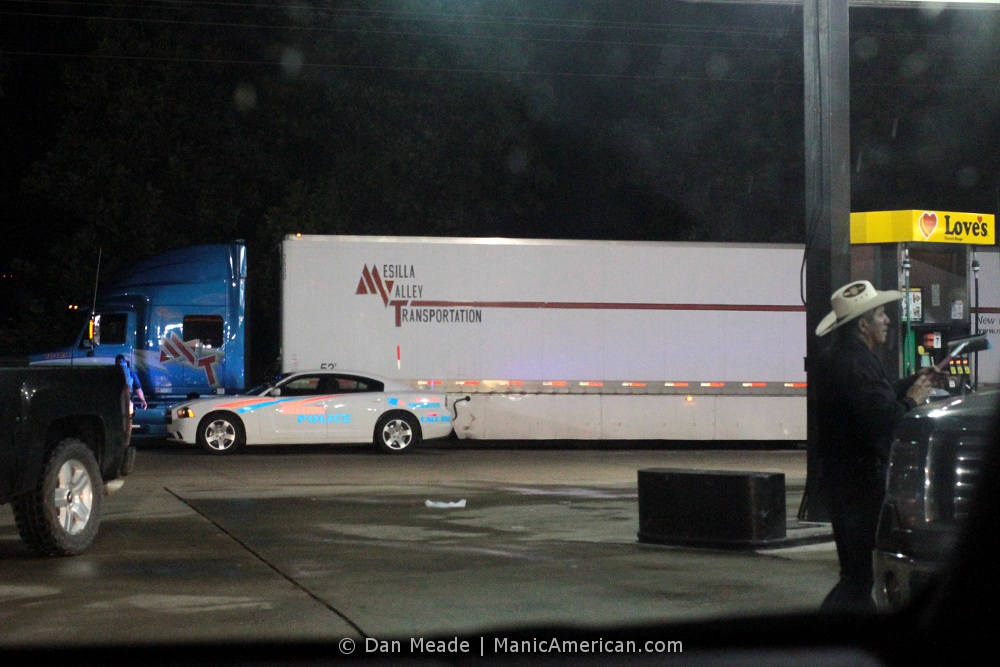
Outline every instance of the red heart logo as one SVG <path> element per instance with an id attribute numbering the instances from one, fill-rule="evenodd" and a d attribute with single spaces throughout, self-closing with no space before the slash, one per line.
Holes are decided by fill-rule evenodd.
<path id="1" fill-rule="evenodd" d="M 936 228 L 938 220 L 937 213 L 925 212 L 919 220 L 919 228 L 925 239 L 928 239 Z"/>

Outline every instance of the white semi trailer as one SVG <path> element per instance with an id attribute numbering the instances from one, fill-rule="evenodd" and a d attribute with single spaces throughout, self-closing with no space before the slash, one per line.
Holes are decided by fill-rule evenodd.
<path id="1" fill-rule="evenodd" d="M 471 397 L 459 407 L 454 429 L 460 438 L 493 439 L 806 440 L 806 315 L 799 293 L 803 246 L 779 245 L 303 235 L 286 237 L 282 247 L 282 370 L 332 368 L 369 371 L 420 386 L 442 387 L 454 398 Z"/>

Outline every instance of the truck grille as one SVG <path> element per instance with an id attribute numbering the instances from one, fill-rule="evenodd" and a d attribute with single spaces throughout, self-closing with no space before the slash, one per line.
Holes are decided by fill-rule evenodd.
<path id="1" fill-rule="evenodd" d="M 927 456 L 927 470 L 928 480 L 926 513 L 928 521 L 949 523 L 962 521 L 968 514 L 977 488 L 986 447 L 982 437 L 974 433 L 943 433 L 930 439 Z"/>
<path id="2" fill-rule="evenodd" d="M 979 486 L 982 466 L 986 451 L 986 447 L 982 438 L 978 435 L 959 439 L 956 466 L 954 516 L 954 520 L 962 520 L 969 514 L 976 490 Z"/>

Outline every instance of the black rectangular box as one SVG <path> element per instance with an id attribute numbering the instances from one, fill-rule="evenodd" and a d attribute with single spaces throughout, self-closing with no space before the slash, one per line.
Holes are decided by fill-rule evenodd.
<path id="1" fill-rule="evenodd" d="M 786 505 L 784 472 L 743 472 L 655 469 L 638 470 L 639 542 L 723 549 L 752 549 L 782 542 L 786 536 Z"/>

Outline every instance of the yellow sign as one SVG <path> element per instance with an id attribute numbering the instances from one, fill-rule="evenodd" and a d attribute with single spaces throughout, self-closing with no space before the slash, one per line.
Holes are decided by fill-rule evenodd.
<path id="1" fill-rule="evenodd" d="M 971 244 L 976 245 L 995 245 L 995 215 L 987 214 L 918 210 L 851 213 L 851 244 L 860 244 L 914 242 Z"/>

